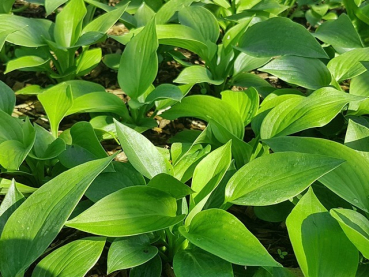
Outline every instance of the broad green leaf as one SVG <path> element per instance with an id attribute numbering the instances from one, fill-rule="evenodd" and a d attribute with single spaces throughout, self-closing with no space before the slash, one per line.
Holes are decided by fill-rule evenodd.
<path id="1" fill-rule="evenodd" d="M 197 247 L 192 246 L 175 254 L 174 258 L 173 265 L 174 272 L 177 277 L 187 277 L 190 272 L 192 276 L 213 277 L 215 276 L 220 277 L 233 277 L 233 271 L 231 263 L 228 262 L 201 249 Z"/>
<path id="2" fill-rule="evenodd" d="M 99 64 L 102 58 L 102 52 L 101 48 L 97 48 L 93 49 L 84 51 L 77 61 L 77 67 L 76 72 L 77 76 L 83 76 L 89 73 L 94 68 Z"/>
<path id="3" fill-rule="evenodd" d="M 273 60 L 258 70 L 269 73 L 273 75 L 286 82 L 300 86 L 310 89 L 318 89 L 329 85 L 331 80 L 331 75 L 325 64 L 318 59 L 309 58 L 294 56 L 283 56 Z"/>
<path id="4" fill-rule="evenodd" d="M 94 202 L 96 202 L 106 196 L 123 188 L 131 186 L 142 185 L 146 184 L 144 177 L 137 171 L 133 168 L 131 164 L 127 163 L 119 162 L 113 162 L 112 164 L 114 167 L 115 172 L 105 172 L 99 175 L 93 182 L 88 189 L 85 194 L 88 198 Z"/>
<path id="5" fill-rule="evenodd" d="M 315 37 L 324 42 L 330 44 L 339 51 L 342 49 L 344 52 L 356 48 L 362 48 L 363 46 L 360 37 L 355 28 L 349 17 L 345 14 L 341 14 L 337 20 L 327 21 L 320 25 L 314 34 Z"/>
<path id="6" fill-rule="evenodd" d="M 130 270 L 129 276 L 132 277 L 161 277 L 162 269 L 162 262 L 160 256 L 161 255 L 156 255 L 154 258 L 143 264 L 139 266 L 135 267 Z M 169 3 L 172 2 L 171 0 Z"/>
<path id="7" fill-rule="evenodd" d="M 366 181 L 369 180 L 369 173 L 366 169 L 368 165 L 367 159 L 365 158 L 356 151 L 336 142 L 323 139 L 315 138 L 289 137 L 279 137 L 264 141 L 276 152 L 283 152 L 290 151 L 323 155 L 332 157 L 338 159 L 347 160 L 340 167 L 330 172 L 318 180 L 335 193 L 348 202 L 369 213 L 369 183 Z"/>
<path id="8" fill-rule="evenodd" d="M 184 7 L 187 7 L 191 5 L 194 0 L 173 0 L 166 2 L 159 10 L 156 15 L 156 20 L 157 24 L 163 24 L 168 22 L 172 17 L 175 13 L 175 12 L 180 10 Z"/>
<path id="9" fill-rule="evenodd" d="M 132 38 L 130 42 L 127 45 L 122 55 L 118 73 L 118 79 L 120 86 L 125 93 L 132 98 L 136 99 L 146 91 L 156 78 L 158 67 L 158 59 L 157 55 L 158 41 L 155 26 L 155 19 L 153 19 L 142 31 Z"/>
<path id="10" fill-rule="evenodd" d="M 365 157 L 369 159 L 369 128 L 366 127 L 350 119 L 349 118 L 349 123 L 347 129 L 345 139 L 345 145 L 351 148 L 356 150 Z"/>
<path id="11" fill-rule="evenodd" d="M 102 237 L 87 237 L 69 243 L 59 248 L 40 261 L 35 268 L 32 274 L 33 277 L 43 277 L 66 276 L 84 277 L 89 270 L 93 267 L 98 260 L 104 248 L 106 239 Z"/>
<path id="12" fill-rule="evenodd" d="M 250 18 L 240 22 L 231 28 L 225 33 L 223 38 L 222 39 L 223 45 L 226 52 L 227 53 L 231 51 L 233 47 L 237 45 L 240 38 L 248 28 L 252 18 Z"/>
<path id="13" fill-rule="evenodd" d="M 0 110 L 2 110 L 6 113 L 10 115 L 12 114 L 15 106 L 16 100 L 15 94 L 12 89 L 9 88 L 4 82 L 0 81 Z"/>
<path id="14" fill-rule="evenodd" d="M 155 15 L 155 13 L 144 1 L 136 11 L 134 17 L 137 23 L 137 27 L 141 27 L 147 25 L 150 21 Z"/>
<path id="15" fill-rule="evenodd" d="M 369 256 L 369 220 L 364 216 L 356 211 L 347 209 L 332 209 L 330 212 L 331 216 L 335 218 L 339 224 L 346 235 L 350 240 L 357 248 L 363 255 L 367 260 Z"/>
<path id="16" fill-rule="evenodd" d="M 12 9 L 13 3 L 16 1 L 14 0 L 3 0 L 0 4 L 0 13 L 10 13 Z"/>
<path id="17" fill-rule="evenodd" d="M 30 157 L 40 160 L 49 160 L 55 158 L 65 150 L 66 146 L 63 140 L 59 138 L 55 139 L 49 132 L 42 127 L 34 123 L 34 128 L 36 132 L 36 136 L 34 145 L 31 152 L 29 153 Z"/>
<path id="18" fill-rule="evenodd" d="M 299 194 L 303 191 L 316 180 L 341 165 L 343 161 L 326 156 L 291 152 L 286 153 L 276 153 L 258 158 L 247 164 L 237 171 L 229 181 L 226 188 L 226 196 L 225 201 L 234 204 L 252 206 L 262 206 L 276 204 L 287 200 Z"/>
<path id="19" fill-rule="evenodd" d="M 128 5 L 128 4 L 119 7 L 98 17 L 86 25 L 83 29 L 81 33 L 82 34 L 84 34 L 88 32 L 93 32 L 106 33 L 121 17 L 125 11 Z"/>
<path id="20" fill-rule="evenodd" d="M 3 73 L 6 74 L 15 70 L 20 69 L 24 69 L 31 68 L 36 67 L 34 68 L 40 67 L 46 64 L 49 60 L 45 60 L 37 56 L 24 56 L 11 60 L 7 63 L 6 69 L 7 70 Z"/>
<path id="21" fill-rule="evenodd" d="M 238 48 L 242 51 L 252 56 L 261 57 L 270 57 L 284 55 L 290 55 L 313 58 L 328 58 L 326 53 L 312 35 L 301 24 L 295 23 L 288 18 L 280 17 L 274 17 L 262 22 L 257 23 L 249 28 L 241 39 Z"/>
<path id="22" fill-rule="evenodd" d="M 0 14 L 0 22 L 3 24 L 0 24 L 0 33 L 9 31 L 13 31 L 7 36 L 6 42 L 7 41 L 13 44 L 28 47 L 37 47 L 47 45 L 45 39 L 50 40 L 52 39 L 53 33 L 54 24 L 51 20 L 30 18 L 25 17 L 5 14 Z M 14 30 L 18 30 L 14 32 Z"/>
<path id="23" fill-rule="evenodd" d="M 231 105 L 240 115 L 243 121 L 245 127 L 251 122 L 252 118 L 256 115 L 259 105 L 259 95 L 256 89 L 250 88 L 245 91 L 232 91 L 228 90 L 221 93 L 222 101 L 224 101 Z"/>
<path id="24" fill-rule="evenodd" d="M 194 66 L 187 67 L 180 72 L 179 76 L 172 82 L 183 84 L 209 83 L 216 85 L 220 85 L 225 81 L 223 80 L 214 80 L 210 71 L 206 68 L 202 66 L 198 65 L 194 65 Z"/>
<path id="25" fill-rule="evenodd" d="M 54 137 L 57 138 L 58 134 L 59 125 L 61 121 L 67 114 L 68 110 L 72 107 L 73 103 L 73 96 L 72 91 L 69 85 L 65 90 L 61 90 L 59 87 L 55 86 L 42 93 L 37 96 L 43 107 L 49 119 L 51 131 Z"/>
<path id="26" fill-rule="evenodd" d="M 0 265 L 1 271 L 4 277 L 17 276 L 23 274 L 28 267 L 42 254 L 59 233 L 67 219 L 75 207 L 94 178 L 108 166 L 113 157 L 103 159 L 94 161 L 81 165 L 62 173 L 50 181 L 45 184 L 32 194 L 12 215 L 7 222 L 0 239 Z"/>
<path id="27" fill-rule="evenodd" d="M 75 45 L 81 35 L 83 20 L 87 12 L 85 5 L 83 0 L 70 0 L 64 7 L 60 13 L 56 17 L 55 23 L 54 38 L 58 46 L 67 48 Z"/>
<path id="28" fill-rule="evenodd" d="M 158 252 L 157 247 L 150 245 L 150 239 L 146 234 L 125 238 L 120 238 L 115 240 L 109 248 L 107 265 L 108 267 L 107 273 L 109 274 L 117 270 L 127 269 L 129 268 L 138 266 L 150 260 L 156 256 Z"/>
<path id="29" fill-rule="evenodd" d="M 179 22 L 183 25 L 190 27 L 198 31 L 202 36 L 205 42 L 209 40 L 214 43 L 216 43 L 219 36 L 219 25 L 217 20 L 213 13 L 207 9 L 203 7 L 197 6 L 191 6 L 183 8 L 179 11 L 178 16 Z"/>
<path id="30" fill-rule="evenodd" d="M 20 205 L 24 202 L 25 198 L 23 194 L 18 190 L 14 179 L 13 179 L 9 188 L 4 198 L 1 203 L 0 208 L 0 236 L 6 223 L 9 218 Z"/>
<path id="31" fill-rule="evenodd" d="M 329 87 L 325 87 L 316 91 L 307 97 L 294 97 L 283 102 L 278 105 L 266 115 L 261 125 L 261 138 L 265 139 L 277 136 L 282 136 L 292 134 L 307 129 L 315 127 L 321 127 L 329 123 L 349 102 L 354 101 L 363 100 L 358 97 L 352 97 L 352 95 L 345 93 Z"/>
<path id="32" fill-rule="evenodd" d="M 111 93 L 103 91 L 92 92 L 78 96 L 75 95 L 74 90 L 72 90 L 74 98 L 71 106 L 65 115 L 69 115 L 77 113 L 100 112 L 105 112 L 103 113 L 111 112 L 119 115 L 125 119 L 129 118 L 128 110 L 124 102 L 117 96 Z"/>
<path id="33" fill-rule="evenodd" d="M 267 63 L 271 59 L 268 57 L 261 57 L 261 58 L 248 55 L 248 54 L 241 52 L 237 57 L 235 61 L 234 62 L 234 68 L 233 77 L 242 72 L 245 73 L 252 70 L 259 68 Z"/>
<path id="34" fill-rule="evenodd" d="M 368 97 L 369 95 L 369 71 L 365 71 L 365 72 L 351 79 L 350 86 L 350 94 L 360 96 Z M 361 115 L 365 114 L 369 114 L 369 99 L 365 99 L 365 100 L 358 103 L 350 103 L 349 110 L 354 110 L 349 112 L 351 113 L 349 114 Z"/>
<path id="35" fill-rule="evenodd" d="M 0 111 L 0 127 L 1 125 L 0 134 L 0 165 L 8 170 L 18 170 L 23 161 L 25 160 L 33 145 L 35 140 L 35 130 L 27 117 L 25 123 L 19 119 L 12 117 L 1 110 Z"/>
<path id="36" fill-rule="evenodd" d="M 246 88 L 254 87 L 258 92 L 261 96 L 265 98 L 268 94 L 275 90 L 275 88 L 268 82 L 262 78 L 258 75 L 252 73 L 240 72 L 231 79 L 231 84 L 235 86 L 248 87 Z"/>
<path id="37" fill-rule="evenodd" d="M 66 226 L 94 234 L 106 236 L 121 237 L 136 235 L 164 229 L 182 221 L 185 215 L 176 216 L 177 206 L 176 199 L 169 195 L 157 189 L 146 186 L 133 186 L 122 189 L 107 196 L 99 201 L 90 208 L 73 219 L 67 222 Z"/>
<path id="38" fill-rule="evenodd" d="M 244 132 L 244 126 L 241 118 L 237 112 L 233 107 L 221 100 L 217 98 L 209 96 L 201 95 L 195 95 L 186 97 L 179 103 L 175 105 L 169 110 L 162 114 L 163 117 L 169 119 L 173 120 L 182 117 L 196 117 L 205 121 L 210 122 L 215 121 L 237 137 L 239 138 L 243 138 Z"/>
<path id="39" fill-rule="evenodd" d="M 179 228 L 180 233 L 193 244 L 202 249 L 227 261 L 235 264 L 253 266 L 269 266 L 276 267 L 280 266 L 268 253 L 267 251 L 258 240 L 237 218 L 224 210 L 214 209 L 210 209 L 198 213 L 187 227 L 183 226 Z"/>
<path id="40" fill-rule="evenodd" d="M 173 174 L 173 169 L 171 164 L 162 155 L 158 150 L 149 140 L 139 133 L 128 127 L 122 124 L 115 120 L 115 124 L 119 140 L 122 146 L 124 152 L 128 158 L 133 167 L 147 178 L 151 179 L 158 174 L 162 173 Z"/>
<path id="41" fill-rule="evenodd" d="M 44 4 L 46 11 L 47 15 L 49 15 L 53 12 L 60 6 L 68 1 L 69 0 L 44 0 Z"/>
<path id="42" fill-rule="evenodd" d="M 358 252 L 345 235 L 337 223 L 322 205 L 316 197 L 311 189 L 300 199 L 300 200 L 288 217 L 286 222 L 289 235 L 295 254 L 301 269 L 305 276 L 313 277 L 328 276 L 354 276 L 357 269 L 358 261 Z"/>
<path id="43" fill-rule="evenodd" d="M 180 102 L 181 100 L 184 96 L 182 93 L 181 89 L 177 86 L 169 84 L 162 84 L 157 87 L 146 97 L 145 102 L 151 103 L 152 102 L 159 100 L 166 99 L 170 99 L 175 101 L 176 102 Z"/>
<path id="44" fill-rule="evenodd" d="M 330 60 L 327 66 L 330 71 L 336 80 L 339 82 L 355 77 L 366 71 L 366 68 L 359 62 L 365 61 L 369 61 L 369 48 L 358 48 L 360 49 L 355 49 L 344 53 Z"/>
<path id="45" fill-rule="evenodd" d="M 274 205 L 262 206 L 255 206 L 253 210 L 257 218 L 261 219 L 268 222 L 280 222 L 285 221 L 287 217 L 290 213 L 294 206 L 290 201 L 286 201 Z"/>
<path id="46" fill-rule="evenodd" d="M 12 183 L 13 182 L 7 179 L 0 178 L 0 195 L 5 195 L 9 190 L 11 186 Z M 37 188 L 35 188 L 21 184 L 22 183 L 15 182 L 16 186 L 20 193 L 25 194 L 31 194 L 37 190 Z"/>
<path id="47" fill-rule="evenodd" d="M 172 176 L 167 174 L 162 173 L 157 175 L 152 179 L 150 181 L 147 185 L 167 193 L 168 194 L 177 199 L 180 199 L 184 197 L 193 193 L 193 190 L 188 186 L 178 180 Z"/>
<path id="48" fill-rule="evenodd" d="M 193 201 L 190 206 L 198 204 L 201 200 L 210 196 L 210 195 L 219 184 L 230 165 L 232 156 L 231 153 L 231 148 L 232 142 L 228 141 L 225 145 L 213 151 L 204 158 L 200 162 L 196 167 L 193 176 L 191 184 L 191 189 L 195 191 L 191 196 L 191 201 Z"/>

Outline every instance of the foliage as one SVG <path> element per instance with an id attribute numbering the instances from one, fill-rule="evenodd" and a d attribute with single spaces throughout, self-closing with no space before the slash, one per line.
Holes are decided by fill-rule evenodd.
<path id="1" fill-rule="evenodd" d="M 290 251 L 269 249 L 234 207 L 245 206 L 250 215 L 260 220 L 285 224 L 299 268 L 304 276 L 368 276 L 369 251 L 369 145 L 369 74 L 369 6 L 367 1 L 272 0 L 124 1 L 113 7 L 104 1 L 86 0 L 31 1 L 45 6 L 46 15 L 55 14 L 55 20 L 28 18 L 13 6 L 14 0 L 0 3 L 0 59 L 6 65 L 5 74 L 19 71 L 40 72 L 50 78 L 50 86 L 41 87 L 36 83 L 15 93 L 6 83 L 0 82 L 0 192 L 0 276 L 85 276 L 105 254 L 107 274 L 125 269 L 132 276 L 298 276 L 283 265 Z M 178 120 L 183 117 L 199 119 L 207 125 L 204 129 L 183 131 L 169 138 L 170 148 L 158 147 L 142 133 L 157 126 L 157 119 Z M 35 94 L 47 117 L 50 128 L 44 128 L 28 118 L 15 116 L 17 94 L 26 98 Z M 124 101 L 101 85 L 82 79 L 102 61 L 117 74 L 117 81 L 126 97 Z M 158 80 L 161 68 L 168 62 L 176 63 L 179 72 L 165 83 Z M 108 37 L 122 44 L 122 54 L 103 53 L 100 43 Z M 128 161 L 123 162 L 104 148 L 107 139 L 121 147 Z M 53 241 L 67 229 L 78 235 L 55 248 Z M 109 29 L 119 20 L 129 30 L 120 36 L 109 34 Z M 63 120 L 71 116 L 79 121 L 64 129 Z M 89 121 L 82 121 L 74 115 L 81 113 Z"/>

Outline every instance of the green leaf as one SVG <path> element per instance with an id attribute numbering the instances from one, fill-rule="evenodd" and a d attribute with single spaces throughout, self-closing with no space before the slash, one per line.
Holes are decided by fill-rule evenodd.
<path id="1" fill-rule="evenodd" d="M 32 274 L 33 277 L 42 277 L 65 276 L 69 276 L 82 277 L 86 275 L 89 270 L 93 267 L 98 260 L 104 248 L 106 238 L 100 237 L 89 237 L 81 239 L 69 243 L 59 248 L 47 256 L 37 264 Z"/>
<path id="2" fill-rule="evenodd" d="M 131 277 L 161 277 L 162 269 L 162 262 L 160 256 L 161 255 L 156 255 L 154 258 L 145 263 L 141 265 L 131 269 L 129 275 Z M 169 2 L 169 3 L 173 1 L 173 0 Z"/>
<path id="3" fill-rule="evenodd" d="M 170 99 L 175 101 L 176 102 L 180 102 L 181 100 L 184 96 L 182 93 L 181 89 L 177 86 L 169 84 L 162 84 L 158 86 L 146 97 L 145 102 L 150 103 L 151 103 L 158 100 L 166 99 Z"/>
<path id="4" fill-rule="evenodd" d="M 314 277 L 327 276 L 355 276 L 358 264 L 358 252 L 348 239 L 340 228 L 338 224 L 329 214 L 316 197 L 311 189 L 300 199 L 300 200 L 288 217 L 286 222 L 290 239 L 297 259 L 304 276 Z"/>
<path id="5" fill-rule="evenodd" d="M 128 4 L 127 4 L 117 7 L 117 8 L 98 17 L 87 24 L 83 29 L 81 33 L 82 35 L 89 32 L 93 32 L 106 33 L 121 17 L 127 8 Z"/>
<path id="6" fill-rule="evenodd" d="M 142 31 L 132 38 L 130 42 L 127 45 L 122 55 L 118 73 L 118 80 L 120 86 L 125 93 L 133 99 L 136 99 L 146 91 L 156 78 L 158 67 L 158 59 L 157 54 L 158 42 L 155 25 L 155 19 L 153 19 Z"/>
<path id="7" fill-rule="evenodd" d="M 135 267 L 147 262 L 153 258 L 157 255 L 158 251 L 157 247 L 150 245 L 150 240 L 148 236 L 144 234 L 144 235 L 135 236 L 126 238 L 120 238 L 115 240 L 109 248 L 107 265 L 108 263 L 108 268 L 107 272 L 109 274 L 117 270 L 121 270 L 130 268 Z"/>
<path id="8" fill-rule="evenodd" d="M 217 85 L 223 84 L 224 80 L 214 80 L 210 71 L 206 68 L 202 66 L 196 65 L 195 66 L 185 67 L 187 68 L 183 69 L 179 75 L 173 82 L 183 84 L 207 83 Z"/>
<path id="9" fill-rule="evenodd" d="M 290 152 L 286 153 L 277 153 L 261 157 L 254 160 L 244 166 L 234 174 L 228 183 L 226 189 L 226 201 L 234 204 L 252 206 L 262 206 L 276 204 L 287 200 L 299 194 L 303 191 L 317 179 L 341 165 L 343 161 L 325 156 Z M 273 190 L 273 194 L 269 193 Z"/>
<path id="10" fill-rule="evenodd" d="M 48 246 L 55 238 L 60 231 L 69 216 L 94 178 L 108 166 L 113 157 L 90 162 L 76 167 L 70 170 L 64 172 L 45 184 L 32 194 L 12 215 L 7 222 L 0 239 L 0 265 L 1 271 L 4 277 L 16 276 L 23 274 L 28 267 L 45 251 Z"/>
<path id="11" fill-rule="evenodd" d="M 53 33 L 54 24 L 51 20 L 30 18 L 25 17 L 5 14 L 0 14 L 0 22 L 3 24 L 0 24 L 0 33 L 5 32 L 11 32 L 7 37 L 6 41 L 7 41 L 13 44 L 28 47 L 37 47 L 47 45 L 45 39 L 50 40 L 52 39 Z"/>
<path id="12" fill-rule="evenodd" d="M 260 58 L 248 55 L 245 53 L 241 52 L 237 57 L 234 62 L 234 68 L 233 77 L 234 79 L 237 74 L 243 73 L 244 74 L 249 71 L 259 68 L 271 60 L 270 59 L 269 57 L 262 57 Z M 256 77 L 258 75 L 252 74 Z"/>
<path id="13" fill-rule="evenodd" d="M 180 233 L 193 244 L 208 252 L 234 264 L 253 266 L 271 266 L 276 267 L 280 266 L 268 253 L 266 249 L 261 244 L 236 217 L 223 210 L 215 209 L 210 209 L 198 213 L 187 227 L 183 226 L 179 228 Z"/>
<path id="14" fill-rule="evenodd" d="M 357 248 L 363 255 L 367 260 L 369 256 L 369 220 L 364 216 L 356 211 L 347 209 L 332 209 L 330 212 L 331 216 L 335 218 L 339 224 L 346 235 L 350 240 Z"/>
<path id="15" fill-rule="evenodd" d="M 327 21 L 320 25 L 314 34 L 315 37 L 324 42 L 330 44 L 337 50 L 340 52 L 343 50 L 345 52 L 354 48 L 362 48 L 363 46 L 359 35 L 349 17 L 345 14 L 341 14 L 337 20 Z"/>
<path id="16" fill-rule="evenodd" d="M 38 99 L 41 103 L 49 119 L 51 131 L 54 137 L 57 138 L 58 134 L 59 125 L 61 121 L 67 114 L 68 110 L 72 107 L 73 101 L 73 97 L 71 88 L 69 85 L 65 90 L 61 90 L 59 86 L 55 86 L 47 90 L 42 93 L 37 95 Z"/>
<path id="17" fill-rule="evenodd" d="M 12 89 L 9 88 L 4 82 L 0 81 L 0 110 L 2 110 L 6 113 L 10 115 L 12 114 L 15 106 L 16 100 L 15 94 Z"/>
<path id="18" fill-rule="evenodd" d="M 239 92 L 229 90 L 221 92 L 222 100 L 226 102 L 232 106 L 240 115 L 243 121 L 245 127 L 251 122 L 252 118 L 256 115 L 259 105 L 259 95 L 256 89 L 250 88 L 245 91 L 237 91 Z"/>
<path id="19" fill-rule="evenodd" d="M 205 42 L 209 40 L 214 43 L 216 43 L 219 36 L 219 25 L 217 20 L 213 13 L 207 9 L 203 7 L 197 6 L 192 6 L 183 8 L 179 11 L 178 16 L 179 22 L 183 25 L 190 27 L 196 30 L 200 33 L 202 37 Z"/>
<path id="20" fill-rule="evenodd" d="M 46 14 L 49 15 L 53 12 L 60 6 L 68 1 L 69 0 L 44 0 L 44 5 L 46 10 Z"/>
<path id="21" fill-rule="evenodd" d="M 325 64 L 318 59 L 309 58 L 294 56 L 283 56 L 273 60 L 267 64 L 263 67 L 258 70 L 269 73 L 273 75 L 286 82 L 300 86 L 310 89 L 318 89 L 325 86 L 329 86 L 331 79 L 331 75 Z"/>
<path id="22" fill-rule="evenodd" d="M 169 110 L 163 113 L 162 116 L 165 118 L 173 120 L 182 117 L 195 117 L 206 121 L 211 122 L 215 121 L 237 137 L 239 138 L 243 138 L 244 132 L 244 126 L 241 118 L 237 112 L 227 103 L 217 98 L 209 96 L 201 95 L 193 95 L 184 98 L 181 102 L 175 105 Z"/>
<path id="23" fill-rule="evenodd" d="M 369 159 L 369 128 L 362 125 L 350 119 L 349 118 L 349 123 L 347 129 L 345 139 L 345 145 L 351 148 L 356 150 L 365 157 Z"/>
<path id="24" fill-rule="evenodd" d="M 24 202 L 25 198 L 23 194 L 18 190 L 14 179 L 13 179 L 9 188 L 4 198 L 1 203 L 0 208 L 0 236 L 2 232 L 6 223 L 9 218 L 20 205 Z"/>
<path id="25" fill-rule="evenodd" d="M 157 189 L 146 186 L 133 186 L 122 189 L 107 196 L 99 201 L 90 208 L 73 219 L 67 222 L 66 226 L 94 234 L 107 236 L 120 237 L 136 235 L 164 229 L 170 226 L 174 225 L 183 220 L 185 215 L 176 216 L 177 206 L 176 199 L 169 195 Z"/>
<path id="26" fill-rule="evenodd" d="M 313 58 L 328 58 L 328 56 L 311 34 L 301 25 L 290 20 L 291 19 L 280 17 L 275 17 L 261 22 L 257 23 L 249 28 L 241 39 L 238 48 L 242 51 L 252 56 L 261 57 L 270 57 L 284 55 L 290 55 Z"/>
<path id="27" fill-rule="evenodd" d="M 222 39 L 223 45 L 226 53 L 229 53 L 233 48 L 235 46 L 238 44 L 239 40 L 244 33 L 247 29 L 252 19 L 251 16 L 250 18 L 242 21 L 232 27 L 227 31 Z M 226 0 L 225 3 L 229 4 Z"/>
<path id="28" fill-rule="evenodd" d="M 35 141 L 35 131 L 28 118 L 27 117 L 25 122 L 13 117 L 0 110 L 0 127 L 1 125 L 0 134 L 0 165 L 9 170 L 18 170 L 20 166 L 25 159 L 32 148 Z"/>
<path id="29" fill-rule="evenodd" d="M 230 263 L 199 248 L 192 246 L 175 254 L 173 263 L 173 267 L 175 276 L 180 277 L 187 277 L 190 272 L 192 276 L 211 277 L 215 276 L 220 277 L 233 277 L 233 271 L 231 263 Z"/>
<path id="30" fill-rule="evenodd" d="M 9 190 L 11 186 L 12 183 L 13 182 L 7 179 L 0 178 L 0 195 L 5 195 Z M 37 188 L 35 188 L 21 184 L 22 183 L 15 182 L 16 186 L 20 193 L 25 194 L 31 194 L 37 190 Z"/>
<path id="31" fill-rule="evenodd" d="M 195 205 L 205 198 L 208 199 L 211 193 L 214 191 L 221 181 L 230 165 L 232 156 L 231 153 L 231 148 L 232 142 L 228 141 L 226 144 L 213 151 L 204 158 L 200 162 L 196 167 L 192 179 L 191 188 L 196 192 L 191 195 L 191 203 L 190 207 Z"/>
<path id="32" fill-rule="evenodd" d="M 99 64 L 102 58 L 102 52 L 101 48 L 94 48 L 96 49 L 87 50 L 83 52 L 81 56 L 77 59 L 77 67 L 76 72 L 77 76 L 83 76 L 87 74 L 94 68 Z"/>
<path id="33" fill-rule="evenodd" d="M 144 1 L 136 11 L 134 17 L 135 18 L 137 23 L 137 27 L 141 27 L 147 25 L 150 21 L 155 15 L 155 13 Z"/>
<path id="34" fill-rule="evenodd" d="M 287 137 L 280 137 L 267 140 L 264 141 L 271 147 L 273 151 L 278 152 L 294 151 L 298 152 L 325 155 L 338 159 L 347 160 L 340 167 L 330 172 L 319 179 L 319 181 L 335 193 L 348 202 L 369 213 L 369 183 L 366 181 L 369 180 L 369 173 L 366 169 L 368 165 L 368 160 L 361 155 L 356 151 L 336 142 L 323 139 L 315 138 Z"/>
<path id="35" fill-rule="evenodd" d="M 126 187 L 140 185 L 146 185 L 144 177 L 132 167 L 129 163 L 117 162 L 113 162 L 112 164 L 114 167 L 115 172 L 105 172 L 99 175 L 93 182 L 88 189 L 85 194 L 88 198 L 94 202 L 96 202 L 101 199 L 108 195 L 121 189 Z"/>
<path id="36" fill-rule="evenodd" d="M 277 136 L 282 136 L 292 134 L 307 129 L 315 127 L 321 127 L 329 123 L 342 109 L 346 105 L 351 101 L 362 100 L 359 98 L 355 98 L 348 94 L 329 87 L 325 87 L 316 91 L 307 97 L 294 97 L 282 102 L 266 115 L 261 125 L 261 138 L 265 139 Z"/>
<path id="37" fill-rule="evenodd" d="M 369 61 L 369 48 L 359 48 L 346 52 L 341 55 L 334 58 L 330 60 L 327 66 L 330 71 L 336 80 L 339 82 L 355 77 L 366 71 L 366 68 L 360 63 L 363 61 Z"/>
<path id="38" fill-rule="evenodd" d="M 7 64 L 6 69 L 7 70 L 3 73 L 6 74 L 15 70 L 20 69 L 24 69 L 31 68 L 36 67 L 34 68 L 40 67 L 46 64 L 49 60 L 44 60 L 44 59 L 37 56 L 25 56 L 10 60 Z"/>
<path id="39" fill-rule="evenodd" d="M 59 47 L 63 47 L 67 48 L 75 45 L 81 35 L 83 20 L 87 12 L 85 5 L 83 0 L 70 0 L 63 8 L 61 12 L 56 16 L 55 24 L 54 37 L 56 43 Z"/>
<path id="40" fill-rule="evenodd" d="M 122 124 L 115 120 L 115 124 L 119 140 L 125 153 L 133 167 L 142 174 L 146 177 L 150 179 L 158 174 L 163 173 L 172 174 L 173 170 L 172 165 L 161 154 L 158 150 L 149 140 L 139 133 L 128 127 Z"/>
<path id="41" fill-rule="evenodd" d="M 35 142 L 33 146 L 32 151 L 29 153 L 30 157 L 40 160 L 49 160 L 55 158 L 63 152 L 66 148 L 65 142 L 59 138 L 55 139 L 49 132 L 39 125 L 35 124 L 34 127 L 36 134 Z"/>
<path id="42" fill-rule="evenodd" d="M 162 173 L 157 175 L 152 179 L 149 181 L 148 186 L 152 187 L 167 193 L 168 194 L 177 199 L 180 199 L 184 197 L 193 193 L 193 190 L 188 186 L 178 180 L 172 176 L 167 174 Z"/>
<path id="43" fill-rule="evenodd" d="M 15 0 L 3 0 L 0 4 L 0 13 L 10 13 L 12 9 L 13 3 L 14 5 Z"/>
<path id="44" fill-rule="evenodd" d="M 172 17 L 175 13 L 177 11 L 181 10 L 182 8 L 190 6 L 194 0 L 172 0 L 170 1 L 165 3 L 159 10 L 156 15 L 156 20 L 157 24 L 163 24 L 168 22 Z"/>

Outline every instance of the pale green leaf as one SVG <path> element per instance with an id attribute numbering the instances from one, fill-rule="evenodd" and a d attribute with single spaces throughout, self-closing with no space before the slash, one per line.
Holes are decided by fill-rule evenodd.
<path id="1" fill-rule="evenodd" d="M 218 80 L 214 80 L 210 71 L 206 68 L 202 66 L 196 65 L 188 67 L 187 67 L 180 72 L 179 76 L 172 82 L 183 84 L 209 83 L 216 85 L 220 85 L 225 81 L 220 79 Z"/>
<path id="2" fill-rule="evenodd" d="M 12 114 L 15 106 L 16 100 L 15 94 L 12 89 L 5 84 L 4 82 L 0 81 L 0 110 L 2 110 L 6 113 L 10 115 Z"/>

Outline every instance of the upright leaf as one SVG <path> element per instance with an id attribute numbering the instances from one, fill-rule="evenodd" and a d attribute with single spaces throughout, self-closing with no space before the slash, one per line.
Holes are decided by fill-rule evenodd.
<path id="1" fill-rule="evenodd" d="M 65 276 L 69 276 L 82 277 L 86 275 L 89 270 L 93 267 L 98 260 L 104 248 L 106 238 L 100 237 L 89 237 L 71 242 L 59 248 L 40 261 L 35 268 L 32 274 L 33 277 L 42 277 Z"/>
<path id="2" fill-rule="evenodd" d="M 2 110 L 6 113 L 10 115 L 12 114 L 15 106 L 16 100 L 15 94 L 4 82 L 0 81 L 0 110 Z"/>
<path id="3" fill-rule="evenodd" d="M 124 151 L 133 167 L 142 174 L 146 177 L 150 179 L 156 175 L 162 173 L 172 174 L 173 170 L 172 166 L 168 161 L 149 140 L 139 133 L 128 127 L 116 121 L 115 120 L 115 124 L 119 140 L 122 146 Z"/>
<path id="4" fill-rule="evenodd" d="M 69 0 L 44 0 L 44 3 L 47 15 L 49 15 L 50 14 L 60 6 L 68 1 Z"/>
<path id="5" fill-rule="evenodd" d="M 55 41 L 59 46 L 67 48 L 73 46 L 78 40 L 81 34 L 82 28 L 83 20 L 87 12 L 85 5 L 83 0 L 70 0 L 60 13 L 57 15 L 55 23 L 54 37 Z"/>
<path id="6" fill-rule="evenodd" d="M 0 236 L 6 223 L 8 219 L 20 205 L 24 202 L 25 198 L 21 192 L 17 189 L 16 184 L 14 179 L 13 179 L 9 188 L 0 206 Z"/>
<path id="7" fill-rule="evenodd" d="M 127 45 L 122 55 L 118 73 L 118 78 L 119 84 L 123 91 L 132 98 L 136 99 L 146 91 L 156 78 L 158 67 L 158 59 L 157 54 L 158 42 L 155 25 L 155 19 L 152 19 L 150 23 L 145 26 L 143 30 L 131 39 L 131 40 Z"/>
<path id="8" fill-rule="evenodd" d="M 296 257 L 305 276 L 317 277 L 324 276 L 354 276 L 357 269 L 358 261 L 358 252 L 348 239 L 340 228 L 338 224 L 330 215 L 316 197 L 311 188 L 301 199 L 288 217 L 286 222 L 290 238 Z"/>
<path id="9" fill-rule="evenodd" d="M 352 210 L 344 209 L 331 209 L 330 213 L 337 221 L 346 235 L 350 240 L 357 248 L 363 255 L 367 260 L 369 256 L 369 220 L 364 216 L 356 211 Z"/>
<path id="10" fill-rule="evenodd" d="M 93 161 L 76 167 L 62 173 L 44 185 L 32 194 L 12 215 L 7 222 L 0 239 L 0 268 L 4 277 L 9 277 L 24 274 L 25 270 L 45 251 L 48 246 L 55 238 L 59 232 L 88 187 L 96 176 L 108 166 L 112 159 L 112 156 L 104 159 Z"/>

